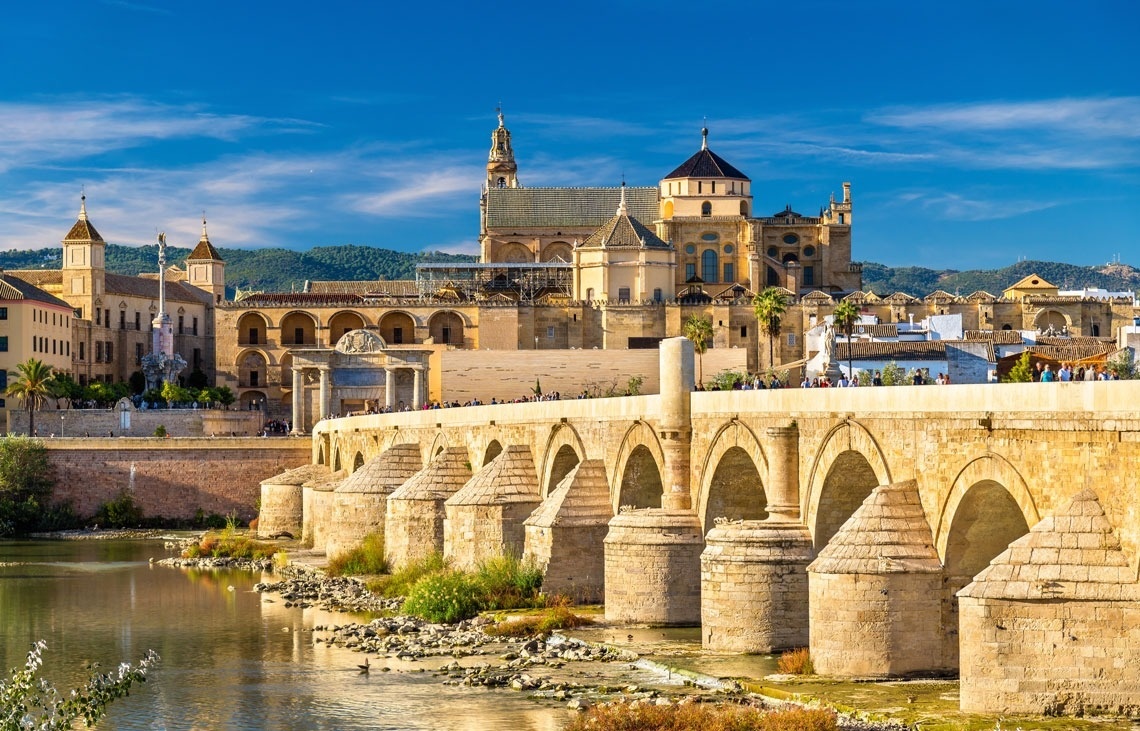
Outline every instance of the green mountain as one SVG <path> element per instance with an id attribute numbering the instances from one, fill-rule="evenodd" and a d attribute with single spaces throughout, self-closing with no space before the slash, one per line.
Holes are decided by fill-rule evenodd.
<path id="1" fill-rule="evenodd" d="M 1126 264 L 1113 264 L 1097 266 L 1080 266 L 1054 262 L 1023 261 L 1000 269 L 959 271 L 953 270 L 936 270 L 917 267 L 891 267 L 869 262 L 863 263 L 863 288 L 881 295 L 903 292 L 915 296 L 922 297 L 937 290 L 965 296 L 981 289 L 999 297 L 1004 289 L 1027 276 L 1035 274 L 1063 289 L 1102 288 L 1111 291 L 1132 291 L 1140 289 L 1140 271 Z"/>
<path id="2" fill-rule="evenodd" d="M 304 251 L 281 249 L 219 249 L 226 262 L 226 280 L 230 290 L 301 291 L 306 280 L 381 280 L 414 279 L 416 264 L 432 262 L 475 262 L 478 257 L 437 252 L 415 254 L 359 245 L 317 247 Z M 1095 287 L 1116 291 L 1140 289 L 1140 271 L 1126 264 L 1114 264 L 1091 267 L 1052 262 L 1024 261 L 998 270 L 937 270 L 918 267 L 891 267 L 871 262 L 863 263 L 863 288 L 884 296 L 900 291 L 920 298 L 937 290 L 966 295 L 982 289 L 998 296 L 1008 286 L 1031 274 L 1036 274 L 1064 289 Z M 157 245 L 133 247 L 107 244 L 106 263 L 109 272 L 131 275 L 157 269 Z M 0 252 L 0 268 L 11 269 L 56 268 L 60 266 L 60 248 Z M 168 260 L 181 266 L 191 250 L 187 248 L 167 247 Z"/>
<path id="3" fill-rule="evenodd" d="M 415 265 L 422 263 L 472 262 L 478 259 L 473 256 L 431 252 L 415 254 L 365 246 L 343 245 L 313 248 L 307 251 L 296 251 L 278 248 L 260 249 L 218 249 L 226 264 L 226 282 L 231 292 L 236 288 L 266 291 L 300 291 L 306 280 L 382 280 L 415 279 Z M 106 267 L 109 272 L 132 275 L 157 270 L 157 245 L 134 247 L 108 244 L 106 248 Z M 60 266 L 60 249 L 0 252 L 0 268 L 11 269 L 56 268 Z M 167 257 L 169 262 L 182 266 L 191 249 L 167 246 Z"/>

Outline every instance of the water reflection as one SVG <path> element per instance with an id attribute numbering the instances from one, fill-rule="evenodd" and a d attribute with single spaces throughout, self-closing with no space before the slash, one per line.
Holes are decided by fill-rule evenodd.
<path id="1" fill-rule="evenodd" d="M 361 655 L 313 642 L 313 624 L 342 623 L 350 618 L 309 609 L 288 608 L 279 600 L 254 593 L 251 587 L 263 577 L 242 572 L 185 571 L 152 565 L 148 559 L 165 555 L 155 542 L 85 542 L 2 542 L 0 553 L 0 668 L 20 665 L 35 638 L 46 639 L 45 675 L 60 688 L 73 687 L 87 677 L 81 663 L 90 660 L 110 669 L 123 660 L 136 660 L 150 647 L 162 655 L 162 661 L 143 690 L 115 706 L 101 728 L 109 731 L 148 729 L 237 729 L 287 731 L 306 729 L 408 729 L 556 731 L 566 723 L 568 712 L 509 692 L 442 686 L 432 674 L 406 671 L 360 675 L 355 669 Z"/>

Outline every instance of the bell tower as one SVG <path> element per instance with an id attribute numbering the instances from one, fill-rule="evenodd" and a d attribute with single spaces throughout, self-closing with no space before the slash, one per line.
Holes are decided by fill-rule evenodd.
<path id="1" fill-rule="evenodd" d="M 501 107 L 497 110 L 498 116 L 498 126 L 492 133 L 492 143 L 488 159 L 486 188 L 515 188 L 520 187 L 517 178 L 517 168 L 511 143 L 511 133 L 504 125 L 504 117 Z"/>
<path id="2" fill-rule="evenodd" d="M 209 240 L 207 232 L 205 215 L 202 224 L 202 234 L 199 242 L 186 260 L 188 283 L 211 294 L 215 304 L 220 304 L 225 298 L 225 263 L 218 251 Z"/>
<path id="3" fill-rule="evenodd" d="M 63 254 L 61 296 L 82 313 L 81 318 L 92 319 L 95 305 L 103 296 L 105 284 L 105 241 L 88 219 L 84 194 L 81 198 L 81 207 L 77 220 L 62 241 Z"/>

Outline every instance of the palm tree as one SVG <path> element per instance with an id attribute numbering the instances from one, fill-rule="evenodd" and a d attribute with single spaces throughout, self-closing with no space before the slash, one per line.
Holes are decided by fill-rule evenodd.
<path id="1" fill-rule="evenodd" d="M 24 362 L 16 365 L 19 375 L 18 379 L 7 386 L 6 395 L 22 399 L 29 414 L 29 436 L 34 436 L 35 432 L 34 421 L 34 414 L 36 410 L 41 408 L 45 399 L 53 393 L 54 384 L 52 367 L 33 357 Z"/>
<path id="2" fill-rule="evenodd" d="M 752 304 L 761 330 L 767 335 L 769 343 L 769 367 L 774 369 L 774 340 L 780 335 L 781 319 L 787 309 L 788 304 L 786 295 L 784 291 L 775 287 L 768 287 L 754 297 Z"/>
<path id="3" fill-rule="evenodd" d="M 848 346 L 848 379 L 853 380 L 855 376 L 852 363 L 853 363 L 851 340 L 854 328 L 861 318 L 859 309 L 852 303 L 848 301 L 842 301 L 833 312 L 833 324 L 835 328 L 844 333 Z"/>
<path id="4" fill-rule="evenodd" d="M 707 351 L 708 345 L 713 336 L 712 321 L 700 317 L 694 314 L 689 317 L 683 325 L 683 335 L 693 342 L 695 351 L 699 357 L 698 366 L 698 382 L 703 386 L 703 354 Z"/>

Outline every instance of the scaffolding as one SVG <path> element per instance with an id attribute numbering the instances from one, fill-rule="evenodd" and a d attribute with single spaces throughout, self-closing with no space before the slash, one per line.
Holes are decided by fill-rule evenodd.
<path id="1" fill-rule="evenodd" d="M 554 297 L 570 299 L 572 292 L 572 266 L 566 262 L 522 263 L 475 263 L 465 264 L 451 263 L 421 264 L 416 267 L 416 286 L 420 298 L 449 299 L 464 301 L 484 301 L 492 299 L 501 299 L 524 303 L 532 303 L 543 297 Z"/>

